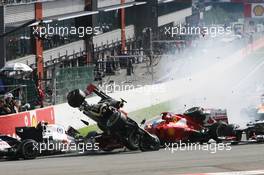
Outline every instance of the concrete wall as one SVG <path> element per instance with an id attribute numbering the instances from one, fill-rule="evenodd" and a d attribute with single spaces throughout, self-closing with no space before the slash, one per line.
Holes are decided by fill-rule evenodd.
<path id="1" fill-rule="evenodd" d="M 17 23 L 23 21 L 31 20 L 35 19 L 35 8 L 34 4 L 23 4 L 25 5 L 8 6 L 6 6 L 6 12 L 4 18 L 5 18 L 5 22 L 6 24 L 10 24 Z"/>
<path id="2" fill-rule="evenodd" d="M 109 6 L 118 5 L 119 5 L 121 1 L 119 0 L 98 0 L 98 8 L 101 8 Z M 133 2 L 136 0 L 126 0 L 126 3 Z"/>
<path id="3" fill-rule="evenodd" d="M 117 29 L 106 33 L 101 34 L 94 37 L 93 38 L 93 42 L 95 47 L 99 47 L 105 45 L 121 41 L 121 29 Z M 126 39 L 133 38 L 134 38 L 135 34 L 135 26 L 133 25 L 131 25 L 126 27 Z"/>
<path id="4" fill-rule="evenodd" d="M 55 1 L 47 2 L 43 3 L 43 15 L 44 17 L 48 17 L 52 16 L 65 14 L 70 13 L 79 12 L 84 11 L 85 7 L 85 3 L 84 0 L 59 0 Z"/>
<path id="5" fill-rule="evenodd" d="M 185 18 L 192 15 L 192 8 L 188 8 L 186 9 L 185 9 L 172 13 L 161 16 L 158 17 L 158 25 L 159 27 L 170 23 L 177 23 L 175 24 L 185 22 Z"/>
<path id="6" fill-rule="evenodd" d="M 48 17 L 65 14 L 71 13 L 84 11 L 85 5 L 84 0 L 56 0 L 58 1 L 43 2 L 43 17 Z M 5 23 L 8 24 L 12 24 L 30 20 L 33 20 L 35 17 L 35 8 L 34 4 L 23 4 L 21 5 L 16 5 L 6 6 Z"/>

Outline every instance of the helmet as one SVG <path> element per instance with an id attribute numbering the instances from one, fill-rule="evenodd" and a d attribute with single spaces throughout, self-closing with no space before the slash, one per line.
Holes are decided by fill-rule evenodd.
<path id="1" fill-rule="evenodd" d="M 84 92 L 82 90 L 78 89 L 74 90 L 68 93 L 67 98 L 68 103 L 71 107 L 76 108 L 81 106 L 81 105 L 84 101 L 86 96 Z"/>
<path id="2" fill-rule="evenodd" d="M 10 99 L 14 98 L 14 97 L 12 93 L 8 93 L 4 95 L 4 99 L 5 99 L 12 98 Z"/>

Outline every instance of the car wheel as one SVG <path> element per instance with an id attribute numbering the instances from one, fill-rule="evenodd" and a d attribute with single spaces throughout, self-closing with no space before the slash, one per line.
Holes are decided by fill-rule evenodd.
<path id="1" fill-rule="evenodd" d="M 198 119 L 202 121 L 205 120 L 205 115 L 203 113 L 203 108 L 199 107 L 195 107 L 191 108 L 185 111 L 184 114 L 185 115 L 189 116 L 193 118 Z"/>
<path id="2" fill-rule="evenodd" d="M 223 123 L 219 122 L 217 123 L 216 123 L 211 126 L 210 125 L 209 133 L 209 137 L 214 140 L 218 143 L 222 141 L 218 138 L 219 134 L 219 130 L 222 126 L 222 124 Z"/>
<path id="3" fill-rule="evenodd" d="M 68 93 L 67 98 L 68 103 L 71 107 L 76 108 L 80 107 L 85 100 L 85 94 L 82 90 L 78 89 L 74 90 Z"/>
<path id="4" fill-rule="evenodd" d="M 134 151 L 134 150 L 138 150 L 139 148 L 140 137 L 139 134 L 138 135 L 135 131 L 130 133 L 126 142 L 125 145 L 128 149 Z"/>
<path id="5" fill-rule="evenodd" d="M 32 140 L 26 140 L 22 142 L 21 145 L 21 151 L 22 157 L 26 160 L 35 159 L 38 155 L 38 151 L 39 151 L 36 146 L 37 145 L 39 144 L 36 141 Z"/>
<path id="6" fill-rule="evenodd" d="M 146 145 L 141 145 L 140 148 L 141 151 L 158 151 L 160 148 L 160 141 L 158 137 L 154 135 L 151 135 L 151 137 L 152 137 L 150 141 L 144 144 L 148 144 Z"/>

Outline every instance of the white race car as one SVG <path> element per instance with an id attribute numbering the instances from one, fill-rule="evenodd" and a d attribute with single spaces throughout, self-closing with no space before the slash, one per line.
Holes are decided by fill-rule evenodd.
<path id="1" fill-rule="evenodd" d="M 26 159 L 34 159 L 38 156 L 45 154 L 53 154 L 58 153 L 65 152 L 69 151 L 69 145 L 76 142 L 73 136 L 77 131 L 71 128 L 71 134 L 67 134 L 70 133 L 62 126 L 53 124 L 49 124 L 41 122 L 35 127 L 16 127 L 16 133 L 19 139 L 11 137 L 4 135 L 0 135 L 0 157 L 11 159 L 17 159 L 21 158 Z"/>

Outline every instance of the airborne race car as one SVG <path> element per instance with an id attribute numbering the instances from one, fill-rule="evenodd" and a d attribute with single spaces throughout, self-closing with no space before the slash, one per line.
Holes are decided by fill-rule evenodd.
<path id="1" fill-rule="evenodd" d="M 95 132 L 91 132 L 86 136 L 86 140 L 87 139 L 95 144 L 98 144 L 99 149 L 105 151 L 111 151 L 115 149 L 125 147 L 131 150 L 154 151 L 159 150 L 160 146 L 160 141 L 156 136 L 152 135 L 145 130 L 140 127 L 135 121 L 128 117 L 126 113 L 121 110 L 126 102 L 122 99 L 118 101 L 112 98 L 101 91 L 94 85 L 89 85 L 86 90 L 86 93 L 81 90 L 77 89 L 70 92 L 67 97 L 68 103 L 71 107 L 78 108 L 88 117 L 94 120 L 103 133 L 99 134 Z M 90 94 L 94 93 L 102 99 L 96 104 L 92 105 L 87 103 L 85 99 L 87 95 L 92 95 Z M 83 121 L 86 125 L 90 123 Z"/>
<path id="2" fill-rule="evenodd" d="M 164 112 L 161 114 L 161 118 L 158 118 L 150 122 L 145 125 L 145 129 L 151 133 L 157 135 L 162 143 L 183 142 L 198 142 L 203 143 L 208 142 L 211 138 L 217 142 L 221 142 L 223 140 L 220 138 L 224 138 L 224 140 L 229 140 L 233 143 L 236 143 L 240 142 L 242 135 L 242 130 L 237 129 L 237 126 L 228 124 L 228 120 L 226 110 L 220 110 L 210 109 L 206 110 L 202 108 L 198 107 L 193 108 L 189 109 L 183 114 L 176 114 L 168 112 Z"/>

